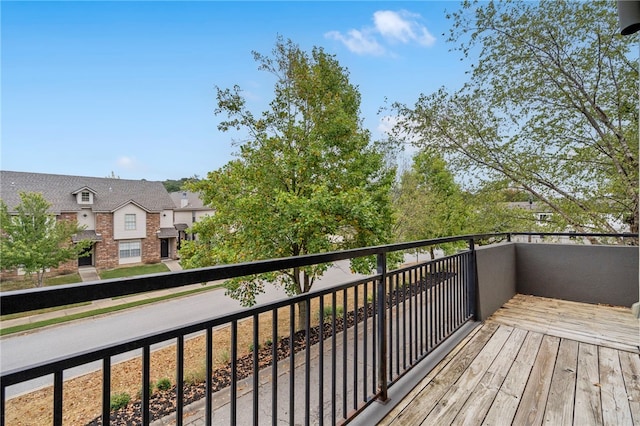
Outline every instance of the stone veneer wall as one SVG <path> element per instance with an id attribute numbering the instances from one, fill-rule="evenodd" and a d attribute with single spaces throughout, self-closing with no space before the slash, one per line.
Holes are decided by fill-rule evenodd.
<path id="1" fill-rule="evenodd" d="M 146 213 L 146 238 L 142 239 L 142 263 L 157 263 L 161 261 L 160 244 L 160 240 L 158 237 L 158 233 L 160 230 L 160 213 Z"/>
<path id="2" fill-rule="evenodd" d="M 114 268 L 118 266 L 118 261 L 119 257 L 118 250 L 118 242 L 113 240 L 113 215 L 110 213 L 96 213 L 95 224 L 95 230 L 97 234 L 101 235 L 102 241 L 96 242 L 94 250 L 94 261 L 96 269 L 101 270 Z"/>

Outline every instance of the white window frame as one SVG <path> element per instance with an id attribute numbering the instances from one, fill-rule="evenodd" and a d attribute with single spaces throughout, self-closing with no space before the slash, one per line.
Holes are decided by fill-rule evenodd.
<path id="1" fill-rule="evenodd" d="M 141 257 L 141 241 L 137 240 L 132 241 L 119 241 L 119 258 L 124 259 L 137 257 Z"/>
<path id="2" fill-rule="evenodd" d="M 90 203 L 91 201 L 91 196 L 89 191 L 82 191 L 81 194 L 81 202 L 84 203 Z"/>
<path id="3" fill-rule="evenodd" d="M 128 231 L 131 230 L 136 230 L 136 214 L 134 213 L 128 213 L 124 215 L 124 229 Z"/>

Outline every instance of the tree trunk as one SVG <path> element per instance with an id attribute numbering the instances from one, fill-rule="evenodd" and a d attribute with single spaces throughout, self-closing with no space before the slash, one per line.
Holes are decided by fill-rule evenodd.
<path id="1" fill-rule="evenodd" d="M 36 274 L 37 279 L 36 280 L 36 287 L 39 288 L 43 287 L 43 283 L 44 279 L 45 271 L 37 271 Z"/>
<path id="2" fill-rule="evenodd" d="M 307 316 L 307 303 L 306 301 L 302 301 L 297 303 L 298 311 L 298 316 L 296 324 L 296 331 L 304 330 L 306 326 Z"/>

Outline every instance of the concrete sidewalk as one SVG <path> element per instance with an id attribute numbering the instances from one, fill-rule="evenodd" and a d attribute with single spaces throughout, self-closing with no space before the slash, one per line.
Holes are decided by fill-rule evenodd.
<path id="1" fill-rule="evenodd" d="M 86 305 L 56 310 L 50 312 L 1 321 L 1 328 L 7 328 L 21 325 L 34 323 L 96 310 L 125 304 L 184 292 L 195 289 L 202 288 L 202 284 L 193 284 L 187 286 L 145 293 L 114 299 L 106 299 L 94 301 Z M 101 280 L 95 268 L 91 267 L 80 267 L 79 272 L 83 282 Z M 177 260 L 163 260 L 171 272 L 183 270 Z"/>

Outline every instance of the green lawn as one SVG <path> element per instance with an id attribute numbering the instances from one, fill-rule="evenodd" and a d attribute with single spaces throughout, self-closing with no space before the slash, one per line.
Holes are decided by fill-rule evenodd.
<path id="1" fill-rule="evenodd" d="M 142 275 L 165 272 L 170 272 L 169 268 L 163 263 L 156 263 L 158 264 L 139 265 L 127 267 L 123 267 L 110 270 L 103 271 L 99 273 L 101 279 L 123 278 Z"/>
<path id="2" fill-rule="evenodd" d="M 35 288 L 35 276 L 30 279 L 28 277 L 24 277 L 14 280 L 0 281 L 0 292 L 34 288 Z M 62 275 L 47 278 L 45 275 L 44 286 L 53 286 L 57 285 L 78 283 L 82 280 L 77 272 L 72 274 Z"/>

